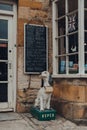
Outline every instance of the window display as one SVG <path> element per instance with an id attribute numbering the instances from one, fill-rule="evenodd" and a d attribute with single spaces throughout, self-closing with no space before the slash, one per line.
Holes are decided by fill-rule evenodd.
<path id="1" fill-rule="evenodd" d="M 53 66 L 54 74 L 66 74 L 64 75 L 78 74 L 79 76 L 87 73 L 87 2 L 86 0 L 80 1 L 82 0 L 54 0 L 53 3 Z M 58 30 L 55 29 L 59 28 L 58 29 Z"/>

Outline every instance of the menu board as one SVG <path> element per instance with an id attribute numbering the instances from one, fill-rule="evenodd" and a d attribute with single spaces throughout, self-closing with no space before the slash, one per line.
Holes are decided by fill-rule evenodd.
<path id="1" fill-rule="evenodd" d="M 47 70 L 48 66 L 48 45 L 47 40 L 48 42 L 47 38 L 48 40 L 48 28 L 44 26 L 35 25 L 31 24 L 25 24 L 24 29 L 25 30 L 24 33 L 25 31 L 24 38 L 24 72 L 26 73 L 30 73 L 34 74 L 37 73 L 41 73 L 43 71 Z"/>

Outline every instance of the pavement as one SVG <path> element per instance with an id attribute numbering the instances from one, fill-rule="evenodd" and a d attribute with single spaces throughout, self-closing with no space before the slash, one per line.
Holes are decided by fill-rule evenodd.
<path id="1" fill-rule="evenodd" d="M 55 120 L 45 121 L 40 121 L 36 119 L 29 113 L 17 113 L 10 112 L 6 113 L 0 113 L 0 130 L 87 130 L 87 126 L 80 125 L 76 125 L 76 124 L 70 121 L 65 119 L 66 118 L 61 117 L 58 115 L 57 115 Z"/>

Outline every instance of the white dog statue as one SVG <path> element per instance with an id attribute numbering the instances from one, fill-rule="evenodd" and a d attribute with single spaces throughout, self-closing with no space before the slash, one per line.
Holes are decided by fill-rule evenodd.
<path id="1" fill-rule="evenodd" d="M 53 91 L 53 87 L 49 84 L 49 72 L 47 71 L 43 71 L 40 76 L 41 77 L 43 81 L 43 85 L 40 89 L 37 95 L 37 98 L 35 100 L 35 104 L 34 105 L 35 107 L 39 107 L 41 111 L 42 111 L 46 109 L 50 109 L 50 105 L 51 97 Z M 47 90 L 47 88 L 48 88 L 48 89 Z"/>

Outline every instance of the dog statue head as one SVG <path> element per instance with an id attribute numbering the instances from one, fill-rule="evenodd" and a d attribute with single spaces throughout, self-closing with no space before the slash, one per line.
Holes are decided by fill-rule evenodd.
<path id="1" fill-rule="evenodd" d="M 42 80 L 42 82 L 41 87 L 45 86 L 49 86 L 52 85 L 51 82 L 52 84 L 52 80 L 51 76 L 48 71 L 43 71 L 40 76 L 40 77 Z"/>
<path id="2" fill-rule="evenodd" d="M 43 71 L 40 76 L 42 79 L 49 79 L 49 72 L 47 71 Z"/>
<path id="3" fill-rule="evenodd" d="M 38 90 L 37 98 L 35 100 L 35 105 L 33 106 L 37 107 L 37 105 L 40 109 L 41 110 L 50 109 L 50 104 L 51 96 L 53 91 L 53 87 L 49 84 L 49 77 L 50 75 L 48 71 L 43 71 L 40 76 L 42 82 L 43 82 L 41 87 L 43 88 L 40 88 L 39 92 Z"/>

